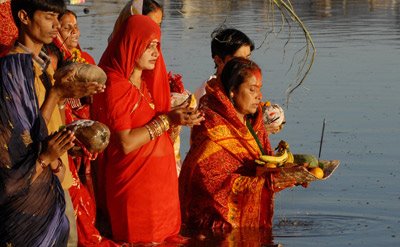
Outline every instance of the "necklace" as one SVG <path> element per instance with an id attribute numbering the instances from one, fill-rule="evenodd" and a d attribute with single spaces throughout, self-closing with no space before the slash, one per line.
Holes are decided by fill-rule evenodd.
<path id="1" fill-rule="evenodd" d="M 151 96 L 149 92 L 146 89 L 148 96 L 149 94 L 150 100 L 148 100 L 146 96 L 143 94 L 141 89 L 146 87 L 146 84 L 144 83 L 141 84 L 141 88 L 138 88 L 130 79 L 129 81 L 132 85 L 132 86 L 136 88 L 140 94 L 141 95 L 138 103 L 140 102 L 143 97 L 146 102 L 147 102 L 150 107 L 150 108 L 154 110 L 155 109 L 155 105 L 154 104 Z"/>

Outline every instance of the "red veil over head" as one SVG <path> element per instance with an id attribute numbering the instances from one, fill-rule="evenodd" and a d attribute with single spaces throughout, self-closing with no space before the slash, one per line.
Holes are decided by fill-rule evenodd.
<path id="1" fill-rule="evenodd" d="M 132 243 L 141 242 L 162 242 L 169 237 L 178 234 L 180 229 L 180 215 L 177 177 L 173 147 L 169 135 L 165 133 L 137 149 L 125 154 L 121 148 L 120 141 L 114 134 L 120 131 L 142 127 L 150 121 L 156 115 L 170 110 L 170 94 L 167 73 L 161 52 L 153 70 L 143 71 L 142 79 L 153 98 L 155 109 L 150 106 L 146 99 L 147 93 L 143 94 L 132 85 L 129 80 L 137 62 L 153 39 L 161 39 L 160 27 L 147 16 L 135 15 L 128 18 L 112 39 L 102 57 L 99 64 L 108 76 L 106 89 L 104 93 L 94 95 L 92 110 L 94 119 L 104 123 L 110 127 L 111 135 L 110 143 L 103 155 L 99 155 L 97 176 L 98 186 L 98 192 L 97 201 L 102 215 L 107 208 L 114 240 Z M 139 102 L 141 95 L 145 100 Z"/>
<path id="2" fill-rule="evenodd" d="M 108 82 L 116 80 L 123 81 L 129 81 L 129 78 L 132 73 L 136 63 L 144 52 L 152 40 L 156 39 L 161 40 L 161 31 L 159 26 L 147 16 L 139 15 L 133 15 L 128 18 L 119 31 L 113 38 L 109 44 L 98 65 L 107 73 L 109 79 Z M 142 77 L 146 84 L 153 98 L 157 112 L 166 112 L 170 110 L 170 95 L 167 71 L 161 51 L 161 47 L 159 44 L 158 48 L 160 55 L 156 62 L 154 70 L 147 70 L 143 71 Z"/>

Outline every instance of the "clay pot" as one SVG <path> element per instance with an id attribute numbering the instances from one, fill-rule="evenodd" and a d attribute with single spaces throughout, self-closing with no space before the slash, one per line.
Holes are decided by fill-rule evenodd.
<path id="1" fill-rule="evenodd" d="M 102 152 L 106 148 L 109 143 L 110 135 L 110 130 L 106 125 L 101 123 L 97 121 L 89 120 L 77 120 L 67 125 L 66 128 L 74 132 L 76 137 L 83 146 L 91 153 L 98 153 Z"/>
<path id="2" fill-rule="evenodd" d="M 87 82 L 97 82 L 101 84 L 105 84 L 107 79 L 107 75 L 106 74 L 101 68 L 96 65 L 80 63 L 71 63 L 67 65 L 60 68 L 56 71 L 54 76 L 55 78 L 64 76 L 68 71 L 74 70 L 74 80 L 76 81 Z"/>

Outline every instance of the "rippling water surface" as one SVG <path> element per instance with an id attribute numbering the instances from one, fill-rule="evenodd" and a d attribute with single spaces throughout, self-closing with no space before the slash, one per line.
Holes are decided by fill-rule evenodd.
<path id="1" fill-rule="evenodd" d="M 400 240 L 400 104 L 399 96 L 400 90 L 400 3 L 395 0 L 308 0 L 293 0 L 294 7 L 312 34 L 317 50 L 314 65 L 304 84 L 291 95 L 289 106 L 286 110 L 287 124 L 282 132 L 270 137 L 274 146 L 282 139 L 289 142 L 293 152 L 318 154 L 323 118 L 327 120 L 321 159 L 341 159 L 341 165 L 329 180 L 312 183 L 307 189 L 300 187 L 281 192 L 276 196 L 275 223 L 273 231 L 273 244 L 284 246 L 399 246 Z M 210 33 L 221 24 L 240 29 L 250 36 L 259 48 L 253 52 L 253 59 L 262 67 L 264 76 L 263 98 L 285 105 L 285 90 L 296 78 L 298 65 L 303 53 L 304 40 L 300 31 L 296 26 L 292 26 L 289 43 L 285 45 L 289 35 L 287 25 L 282 26 L 278 17 L 269 15 L 269 6 L 262 0 L 234 1 L 166 0 L 162 2 L 165 8 L 162 46 L 168 69 L 183 75 L 186 87 L 193 91 L 214 72 L 210 51 Z M 111 31 L 117 15 L 126 1 L 93 0 L 69 7 L 78 13 L 82 31 L 81 44 L 98 62 L 106 45 L 106 39 Z M 204 246 L 220 245 L 249 246 L 268 245 L 264 232 L 242 232 L 239 239 L 233 234 L 222 237 L 210 234 L 203 240 L 192 239 L 193 245 Z M 184 157 L 188 149 L 188 131 L 184 130 L 181 150 Z M 83 13 L 84 8 L 89 10 L 88 14 Z"/>

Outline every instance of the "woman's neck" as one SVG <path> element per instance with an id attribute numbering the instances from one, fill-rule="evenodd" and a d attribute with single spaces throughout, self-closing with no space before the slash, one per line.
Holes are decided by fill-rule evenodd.
<path id="1" fill-rule="evenodd" d="M 238 112 L 236 112 L 239 119 L 242 123 L 246 124 L 246 115 L 242 114 Z"/>
<path id="2" fill-rule="evenodd" d="M 135 67 L 129 79 L 131 83 L 135 85 L 136 87 L 140 88 L 141 82 L 142 70 L 136 67 Z"/>

